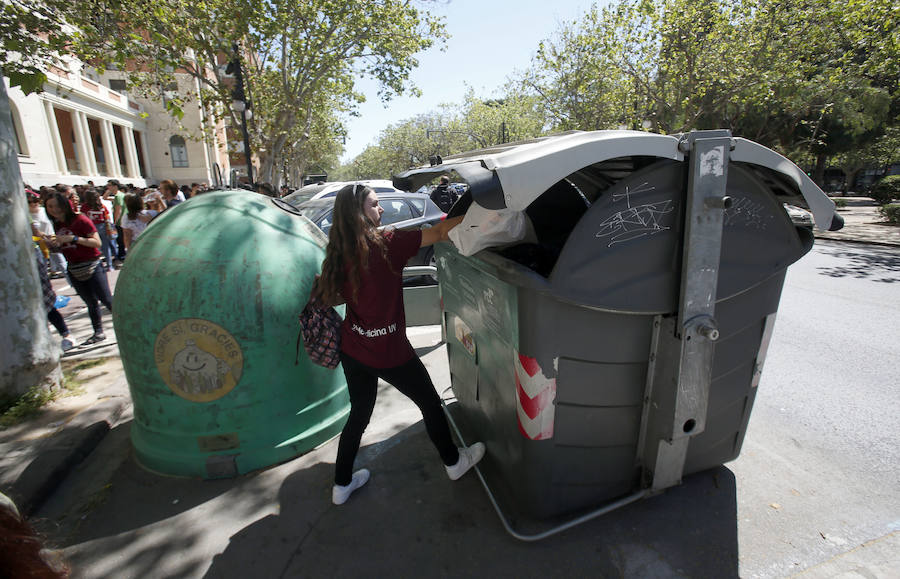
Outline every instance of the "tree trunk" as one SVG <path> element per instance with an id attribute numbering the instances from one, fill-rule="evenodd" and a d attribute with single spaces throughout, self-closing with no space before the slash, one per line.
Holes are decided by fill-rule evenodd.
<path id="1" fill-rule="evenodd" d="M 812 179 L 820 188 L 824 189 L 825 185 L 824 180 L 824 174 L 826 166 L 827 154 L 823 152 L 816 153 L 816 161 Z"/>
<path id="2" fill-rule="evenodd" d="M 260 155 L 260 165 L 258 182 L 264 182 L 273 183 L 273 172 L 275 168 L 274 162 L 280 157 L 285 145 L 287 141 L 287 134 L 281 134 L 268 144 L 270 148 Z"/>
<path id="3" fill-rule="evenodd" d="M 61 379 L 59 360 L 60 348 L 50 335 L 33 246 L 28 210 L 19 168 L 9 102 L 4 79 L 0 77 L 0 230 L 3 240 L 0 244 L 0 397 L 9 399 L 20 395 L 36 385 L 47 389 L 59 386 Z"/>
<path id="4" fill-rule="evenodd" d="M 854 168 L 850 170 L 845 170 L 845 179 L 843 189 L 844 195 L 856 189 L 855 185 L 856 177 L 859 172 L 862 168 Z"/>

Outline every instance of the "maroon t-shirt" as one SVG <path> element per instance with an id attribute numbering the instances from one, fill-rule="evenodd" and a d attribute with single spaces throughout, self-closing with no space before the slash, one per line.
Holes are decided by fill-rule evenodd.
<path id="1" fill-rule="evenodd" d="M 418 252 L 421 244 L 421 230 L 408 231 L 388 230 L 383 233 L 387 251 L 387 260 L 382 255 L 379 247 L 370 245 L 368 266 L 360 270 L 360 286 L 354 299 L 352 286 L 349 280 L 343 286 L 341 294 L 347 302 L 346 315 L 342 325 L 341 350 L 353 358 L 369 366 L 377 368 L 389 368 L 399 366 L 411 359 L 415 354 L 406 336 L 405 316 L 402 289 L 402 270 L 408 260 Z"/>
<path id="2" fill-rule="evenodd" d="M 85 203 L 81 207 L 81 213 L 89 218 L 95 226 L 102 224 L 111 220 L 107 208 L 101 205 L 99 209 L 93 209 Z"/>
<path id="3" fill-rule="evenodd" d="M 72 221 L 66 224 L 60 224 L 54 220 L 53 225 L 57 235 L 76 235 L 80 237 L 90 237 L 97 231 L 94 225 L 89 218 L 82 214 L 78 214 Z M 71 243 L 67 243 L 60 246 L 60 250 L 68 261 L 75 262 L 83 262 L 92 261 L 100 258 L 101 254 L 99 249 Z"/>

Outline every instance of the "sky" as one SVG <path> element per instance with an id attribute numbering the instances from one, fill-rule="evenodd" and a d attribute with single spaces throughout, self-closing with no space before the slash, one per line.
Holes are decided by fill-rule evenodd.
<path id="1" fill-rule="evenodd" d="M 434 47 L 418 55 L 420 66 L 411 73 L 410 79 L 423 92 L 420 98 L 403 96 L 394 98 L 385 105 L 377 97 L 377 83 L 359 80 L 357 87 L 368 99 L 359 108 L 360 117 L 351 117 L 346 124 L 348 131 L 342 163 L 348 162 L 370 145 L 376 144 L 380 132 L 389 125 L 435 110 L 443 103 L 461 103 L 469 86 L 478 98 L 493 98 L 514 71 L 527 69 L 540 41 L 553 37 L 564 22 L 570 22 L 583 15 L 589 10 L 593 2 L 589 0 L 436 0 L 427 4 L 431 13 L 445 17 L 445 25 L 450 37 L 443 52 Z"/>

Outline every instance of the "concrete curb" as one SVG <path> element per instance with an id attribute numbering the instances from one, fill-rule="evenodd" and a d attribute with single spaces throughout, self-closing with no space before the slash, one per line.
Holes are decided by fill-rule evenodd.
<path id="1" fill-rule="evenodd" d="M 815 231 L 815 238 L 818 240 L 824 240 L 844 242 L 860 245 L 876 245 L 882 247 L 900 247 L 900 243 L 895 242 L 891 240 L 875 240 L 837 234 L 832 234 L 828 232 L 821 232 Z"/>
<path id="2" fill-rule="evenodd" d="M 97 447 L 130 404 L 128 397 L 117 396 L 103 399 L 79 413 L 56 432 L 36 444 L 15 441 L 2 445 L 11 452 L 6 457 L 16 462 L 11 468 L 4 464 L 4 472 L 0 477 L 0 487 L 17 505 L 23 516 L 29 516 L 39 509 L 74 469 Z"/>

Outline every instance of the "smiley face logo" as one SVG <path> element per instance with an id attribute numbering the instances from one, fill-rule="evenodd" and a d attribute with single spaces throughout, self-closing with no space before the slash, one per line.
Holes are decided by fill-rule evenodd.
<path id="1" fill-rule="evenodd" d="M 222 327 L 206 320 L 187 318 L 171 322 L 158 334 L 154 349 L 154 355 L 158 371 L 169 388 L 180 397 L 196 402 L 207 402 L 220 398 L 232 390 L 240 380 L 243 364 L 242 351 L 236 339 Z"/>

